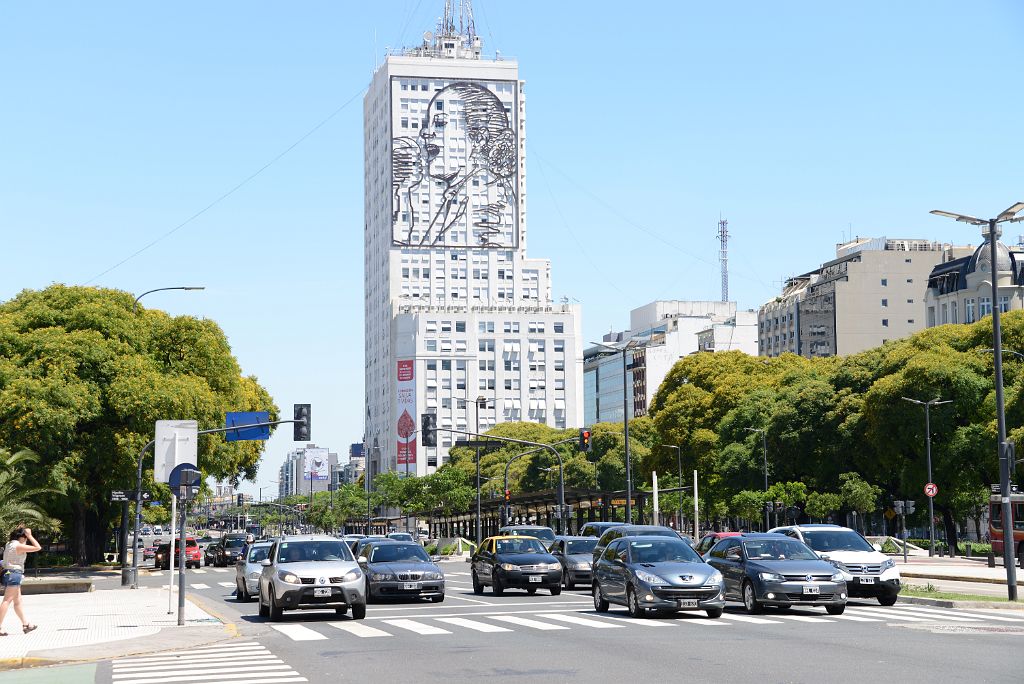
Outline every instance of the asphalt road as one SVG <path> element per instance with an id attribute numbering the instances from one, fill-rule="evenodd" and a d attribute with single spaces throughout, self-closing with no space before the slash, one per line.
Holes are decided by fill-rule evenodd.
<path id="1" fill-rule="evenodd" d="M 720 620 L 710 620 L 702 613 L 633 621 L 616 605 L 606 614 L 595 613 L 587 591 L 564 592 L 559 597 L 508 590 L 503 597 L 473 595 L 466 563 L 446 563 L 447 595 L 444 603 L 371 604 L 365 620 L 340 619 L 332 612 L 288 612 L 281 623 L 271 623 L 257 615 L 257 603 L 238 603 L 233 596 L 234 568 L 205 568 L 187 571 L 188 592 L 208 610 L 237 625 L 240 637 L 222 645 L 172 658 L 171 652 L 117 662 L 118 679 L 112 679 L 115 665 L 106 661 L 96 668 L 95 683 L 148 684 L 227 682 L 242 684 L 289 682 L 385 681 L 460 682 L 484 678 L 505 681 L 561 681 L 628 682 L 640 677 L 668 680 L 790 682 L 897 680 L 901 682 L 1020 681 L 1019 649 L 1024 645 L 1024 612 L 944 609 L 900 604 L 889 608 L 867 601 L 852 602 L 843 616 L 828 616 L 823 609 L 803 609 L 749 616 L 732 604 Z M 167 583 L 168 574 L 142 571 L 140 584 L 151 587 Z M 203 668 L 211 662 L 229 666 L 227 675 Z"/>

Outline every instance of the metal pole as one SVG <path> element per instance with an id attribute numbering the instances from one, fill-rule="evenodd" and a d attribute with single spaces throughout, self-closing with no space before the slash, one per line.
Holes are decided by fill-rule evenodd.
<path id="1" fill-rule="evenodd" d="M 928 482 L 932 483 L 932 472 L 930 442 L 930 408 L 932 401 L 924 402 L 926 423 L 926 459 L 928 475 Z M 929 556 L 933 556 L 935 547 L 934 507 L 934 497 L 928 495 L 929 513 Z"/>
<path id="2" fill-rule="evenodd" d="M 1006 438 L 1005 411 L 1004 407 L 1001 334 L 998 294 L 997 246 L 997 219 L 989 219 L 990 269 L 992 288 L 993 341 L 996 409 L 999 442 L 997 448 L 1000 464 L 1000 491 L 1003 526 L 1004 565 L 1006 570 L 1008 598 L 1011 602 L 1017 600 L 1017 589 L 1014 541 L 1014 528 L 1010 495 L 1011 471 L 1015 464 L 1010 462 L 1008 451 L 1004 446 Z"/>
<path id="3" fill-rule="evenodd" d="M 632 485 L 631 458 L 629 438 L 629 422 L 628 375 L 627 348 L 623 348 L 622 352 L 623 362 L 623 389 L 624 425 L 626 484 L 626 524 L 632 524 Z"/>
<path id="4" fill-rule="evenodd" d="M 769 488 L 768 483 L 767 453 L 766 430 L 762 429 L 760 431 L 762 435 L 763 449 L 764 484 L 764 490 L 767 494 Z M 765 520 L 765 531 L 769 530 L 769 515 L 767 507 L 767 499 L 766 497 Z"/>
<path id="5" fill-rule="evenodd" d="M 476 446 L 476 461 L 475 465 L 476 483 L 476 509 L 475 532 L 475 540 L 478 549 L 482 539 L 481 534 L 481 475 L 480 452 L 480 447 Z M 480 433 L 479 414 L 479 409 L 482 398 L 478 397 L 475 403 L 475 418 L 476 432 Z"/>
<path id="6" fill-rule="evenodd" d="M 694 541 L 696 542 L 699 537 L 699 521 L 697 477 L 697 470 L 694 470 L 693 475 L 694 508 Z"/>
<path id="7" fill-rule="evenodd" d="M 681 490 L 678 494 L 678 510 L 677 531 L 682 530 L 682 494 Z M 680 488 L 682 487 L 682 477 L 681 454 L 681 449 L 676 445 L 677 454 L 678 480 Z"/>
<path id="8" fill-rule="evenodd" d="M 137 551 L 139 540 L 141 516 L 141 499 L 143 460 L 146 450 L 155 444 L 155 440 L 150 440 L 140 451 L 137 462 L 137 476 L 135 498 L 134 527 L 132 554 L 132 568 L 130 574 L 126 575 L 122 570 L 122 586 L 125 586 L 130 580 L 130 586 L 134 589 L 138 587 L 137 579 L 138 575 L 139 555 Z"/>
<path id="9" fill-rule="evenodd" d="M 184 626 L 185 594 L 185 577 L 184 573 L 186 564 L 186 533 L 187 499 L 182 499 L 182 509 L 180 515 L 180 523 L 179 532 L 180 538 L 178 551 L 179 555 L 178 563 L 179 567 L 178 574 L 178 605 L 177 626 Z"/>
<path id="10" fill-rule="evenodd" d="M 168 593 L 168 608 L 167 615 L 173 614 L 173 591 L 175 560 L 175 537 L 173 532 L 174 524 L 176 520 L 176 512 L 177 498 L 172 492 L 171 531 L 168 553 L 169 572 Z"/>

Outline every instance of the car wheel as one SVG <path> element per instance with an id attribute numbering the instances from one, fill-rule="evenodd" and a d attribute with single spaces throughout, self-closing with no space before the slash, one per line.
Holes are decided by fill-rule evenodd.
<path id="1" fill-rule="evenodd" d="M 484 586 L 480 582 L 475 571 L 471 572 L 472 578 L 472 585 L 474 594 L 481 595 L 484 593 Z"/>
<path id="2" fill-rule="evenodd" d="M 531 587 L 527 589 L 527 593 L 530 595 L 534 595 L 537 593 L 537 589 L 533 587 Z"/>
<path id="3" fill-rule="evenodd" d="M 269 615 L 269 611 L 264 602 L 263 595 L 261 591 L 258 595 L 258 613 L 260 617 L 267 618 Z"/>
<path id="4" fill-rule="evenodd" d="M 278 606 L 274 592 L 272 590 L 270 593 L 269 617 L 271 621 L 280 621 L 283 616 L 283 610 Z"/>
<path id="5" fill-rule="evenodd" d="M 639 606 L 639 601 L 636 593 L 631 585 L 627 587 L 627 608 L 630 616 L 634 618 L 647 618 L 647 610 Z"/>
<path id="6" fill-rule="evenodd" d="M 756 599 L 755 591 L 751 582 L 747 581 L 743 586 L 742 592 L 744 607 L 749 614 L 759 614 L 763 612 L 764 605 Z"/>
<path id="7" fill-rule="evenodd" d="M 352 618 L 358 620 L 364 619 L 366 615 L 367 608 L 365 603 L 361 604 L 353 604 L 351 608 L 352 608 Z"/>
<path id="8" fill-rule="evenodd" d="M 706 610 L 707 617 L 713 619 L 717 619 L 722 616 L 724 611 L 723 608 L 712 608 Z"/>
<path id="9" fill-rule="evenodd" d="M 431 596 L 430 599 L 431 602 L 438 603 L 443 602 L 445 597 L 444 594 L 442 594 L 435 596 Z"/>
<path id="10" fill-rule="evenodd" d="M 365 583 L 364 592 L 366 600 L 366 603 L 370 603 L 374 602 L 372 597 L 370 584 L 368 577 Z"/>
<path id="11" fill-rule="evenodd" d="M 552 596 L 557 596 L 561 594 L 562 588 L 559 584 L 558 586 L 551 587 L 550 592 Z"/>
<path id="12" fill-rule="evenodd" d="M 846 607 L 844 603 L 843 605 L 830 605 L 826 606 L 826 610 L 829 615 L 842 615 L 844 612 Z"/>
<path id="13" fill-rule="evenodd" d="M 575 584 L 572 580 L 568 572 L 563 572 L 563 585 L 566 590 L 572 590 L 575 588 Z"/>
<path id="14" fill-rule="evenodd" d="M 594 582 L 592 589 L 593 603 L 596 612 L 607 612 L 609 609 L 609 602 L 605 600 L 602 594 L 598 583 Z"/>
<path id="15" fill-rule="evenodd" d="M 336 613 L 336 615 L 341 616 L 345 616 L 348 612 L 348 608 L 347 606 L 345 607 L 339 607 L 335 609 Z"/>
<path id="16" fill-rule="evenodd" d="M 493 577 L 492 591 L 495 596 L 501 596 L 504 592 L 504 588 L 500 578 L 496 573 Z"/>
<path id="17" fill-rule="evenodd" d="M 879 596 L 877 600 L 881 606 L 892 606 L 897 602 L 898 598 L 898 594 Z"/>
<path id="18" fill-rule="evenodd" d="M 244 584 L 244 582 L 236 581 L 236 600 L 240 602 L 247 602 L 251 599 Z"/>

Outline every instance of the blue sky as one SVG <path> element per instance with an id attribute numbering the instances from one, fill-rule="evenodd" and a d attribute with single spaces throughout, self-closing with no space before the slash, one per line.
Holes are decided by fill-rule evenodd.
<path id="1" fill-rule="evenodd" d="M 1024 57 L 1024 5 L 1015 1 L 822 3 L 564 2 L 476 0 L 476 20 L 487 52 L 518 58 L 527 89 L 528 253 L 553 260 L 554 293 L 581 301 L 586 338 L 628 325 L 628 310 L 658 298 L 718 299 L 717 220 L 723 215 L 730 225 L 730 295 L 743 308 L 754 308 L 777 293 L 781 279 L 828 261 L 845 235 L 914 237 L 977 243 L 976 229 L 927 215 L 933 207 L 988 216 L 1024 198 L 1024 96 L 1019 79 Z M 386 47 L 414 44 L 442 12 L 442 0 L 382 0 L 375 2 L 4 3 L 0 8 L 0 238 L 0 299 L 56 282 L 114 287 L 134 292 L 171 285 L 206 285 L 205 292 L 153 294 L 144 305 L 214 319 L 224 328 L 245 372 L 257 375 L 285 411 L 296 401 L 313 403 L 313 441 L 342 453 L 362 436 L 362 93 Z M 271 480 L 292 442 L 289 429 L 270 440 L 258 484 Z M 319 128 L 236 191 L 183 227 L 175 228 L 250 177 L 320 124 Z"/>

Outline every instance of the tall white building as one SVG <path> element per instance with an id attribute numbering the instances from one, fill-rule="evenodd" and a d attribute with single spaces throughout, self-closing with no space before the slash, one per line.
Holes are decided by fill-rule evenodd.
<path id="1" fill-rule="evenodd" d="M 419 434 L 421 414 L 433 413 L 439 428 L 484 431 L 500 422 L 526 420 L 565 428 L 582 424 L 582 358 L 578 307 L 552 303 L 550 261 L 527 258 L 524 82 L 520 81 L 516 61 L 485 58 L 470 15 L 464 9 L 459 29 L 447 11 L 435 35 L 427 33 L 421 46 L 388 56 L 375 73 L 364 101 L 365 171 L 365 255 L 366 453 L 371 478 L 383 471 L 426 475 L 442 464 L 453 441 L 461 436 L 439 430 L 437 447 L 423 447 Z"/>
<path id="2" fill-rule="evenodd" d="M 278 496 L 282 498 L 294 495 L 307 495 L 311 492 L 329 491 L 328 486 L 338 463 L 338 455 L 314 444 L 309 444 L 288 452 L 279 470 L 278 484 L 279 488 Z"/>

